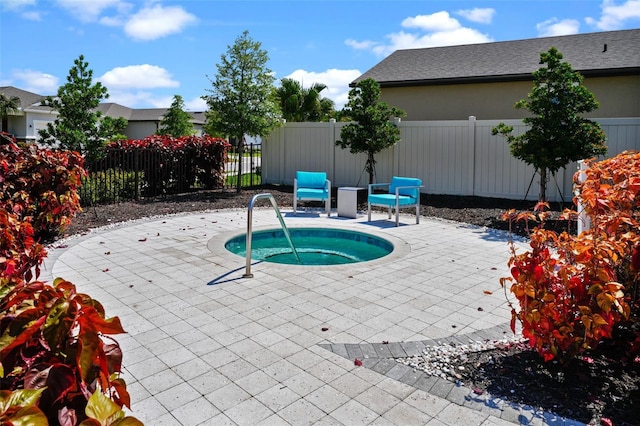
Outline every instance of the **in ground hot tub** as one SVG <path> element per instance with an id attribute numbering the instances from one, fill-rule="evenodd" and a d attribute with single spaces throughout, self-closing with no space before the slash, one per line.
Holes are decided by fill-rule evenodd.
<path id="1" fill-rule="evenodd" d="M 370 261 L 383 257 L 391 253 L 394 248 L 393 244 L 383 238 L 361 232 L 340 229 L 320 228 L 289 228 L 290 235 L 300 260 L 294 254 L 290 245 L 281 229 L 254 231 L 252 235 L 252 248 L 251 259 L 282 264 L 305 265 L 336 265 Z M 246 234 L 242 234 L 228 240 L 224 246 L 228 251 L 246 258 Z"/>

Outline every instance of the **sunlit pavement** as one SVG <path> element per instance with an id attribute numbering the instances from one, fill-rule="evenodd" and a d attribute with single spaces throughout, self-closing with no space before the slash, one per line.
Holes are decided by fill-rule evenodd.
<path id="1" fill-rule="evenodd" d="M 124 351 L 124 376 L 132 399 L 132 414 L 148 425 L 293 425 L 306 424 L 385 425 L 419 425 L 582 424 L 512 403 L 430 376 L 395 362 L 393 358 L 418 354 L 425 345 L 450 342 L 465 343 L 510 337 L 510 311 L 498 278 L 508 275 L 508 236 L 500 232 L 432 219 L 422 219 L 418 225 L 412 215 L 401 216 L 400 228 L 384 214 L 375 214 L 371 223 L 364 214 L 354 220 L 308 211 L 295 216 L 289 211 L 282 211 L 288 227 L 335 227 L 371 233 L 386 238 L 395 245 L 394 253 L 374 261 L 342 266 L 296 266 L 254 262 L 251 268 L 254 278 L 242 278 L 246 270 L 245 259 L 227 251 L 223 245 L 230 237 L 247 232 L 247 210 L 196 213 L 142 220 L 101 229 L 52 247 L 41 278 L 63 277 L 103 304 L 108 316 L 119 316 L 128 334 L 115 336 Z M 253 230 L 280 227 L 275 211 L 260 207 L 253 212 Z"/>

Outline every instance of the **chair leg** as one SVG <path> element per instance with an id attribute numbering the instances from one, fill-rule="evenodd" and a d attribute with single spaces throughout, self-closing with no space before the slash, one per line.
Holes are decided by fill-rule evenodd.
<path id="1" fill-rule="evenodd" d="M 391 207 L 388 207 L 388 219 L 391 219 L 392 214 L 392 210 Z"/>
<path id="2" fill-rule="evenodd" d="M 295 216 L 297 212 L 297 200 L 294 194 L 293 203 L 293 215 Z"/>
<path id="3" fill-rule="evenodd" d="M 327 215 L 327 217 L 330 217 L 331 207 L 331 199 L 332 198 L 328 197 L 325 202 L 325 206 Z"/>
<path id="4" fill-rule="evenodd" d="M 399 225 L 399 208 L 397 208 L 395 214 L 396 212 L 396 227 L 400 226 Z"/>
<path id="5" fill-rule="evenodd" d="M 419 224 L 420 222 L 420 206 L 418 203 L 416 206 L 416 224 Z"/>
<path id="6" fill-rule="evenodd" d="M 371 205 L 372 204 L 368 203 L 368 222 L 372 221 L 371 220 Z"/>

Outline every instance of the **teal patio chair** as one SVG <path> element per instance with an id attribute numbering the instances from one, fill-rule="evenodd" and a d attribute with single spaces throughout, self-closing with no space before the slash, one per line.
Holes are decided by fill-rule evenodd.
<path id="1" fill-rule="evenodd" d="M 328 180 L 325 172 L 317 172 L 297 171 L 294 181 L 293 211 L 294 215 L 297 213 L 297 202 L 304 200 L 319 200 L 325 202 L 325 209 L 328 217 L 330 216 L 331 206 L 331 182 Z"/>
<path id="2" fill-rule="evenodd" d="M 395 209 L 396 221 L 396 226 L 399 226 L 399 212 L 400 208 L 415 208 L 416 214 L 416 224 L 419 224 L 420 212 L 419 213 L 420 203 L 420 188 L 422 188 L 422 182 L 419 178 L 401 177 L 394 176 L 390 183 L 369 184 L 368 189 L 368 221 L 371 221 L 371 206 L 382 206 L 388 208 L 388 218 L 391 219 L 391 214 L 392 208 Z M 374 192 L 374 189 L 378 189 L 384 187 L 388 188 L 386 192 Z"/>

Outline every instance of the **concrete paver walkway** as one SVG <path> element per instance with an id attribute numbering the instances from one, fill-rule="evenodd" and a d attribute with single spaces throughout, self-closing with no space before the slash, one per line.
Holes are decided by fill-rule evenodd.
<path id="1" fill-rule="evenodd" d="M 295 216 L 284 211 L 286 226 L 336 227 L 372 233 L 388 239 L 397 247 L 391 255 L 371 262 L 338 266 L 298 266 L 257 263 L 252 266 L 253 278 L 243 278 L 246 260 L 225 250 L 223 244 L 232 236 L 246 232 L 246 210 L 216 211 L 142 220 L 103 229 L 66 241 L 63 247 L 50 249 L 42 278 L 62 277 L 76 284 L 78 289 L 103 303 L 108 316 L 119 316 L 128 334 L 116 337 L 124 352 L 124 374 L 132 399 L 132 414 L 148 425 L 299 425 L 306 424 L 383 425 L 427 425 L 580 424 L 570 420 L 509 403 L 415 371 L 393 361 L 393 357 L 416 354 L 425 345 L 439 342 L 499 339 L 510 333 L 507 323 L 511 315 L 498 279 L 508 274 L 506 263 L 509 255 L 506 234 L 439 220 L 424 219 L 418 226 L 410 216 L 403 217 L 398 228 L 382 214 L 374 214 L 374 220 L 329 217 L 312 211 Z M 254 230 L 280 227 L 273 209 L 257 209 L 253 212 Z M 364 361 L 362 366 L 353 365 L 355 357 Z"/>

